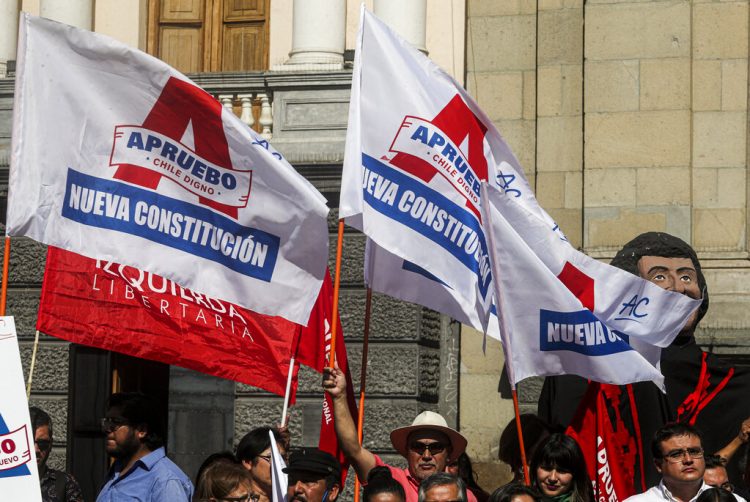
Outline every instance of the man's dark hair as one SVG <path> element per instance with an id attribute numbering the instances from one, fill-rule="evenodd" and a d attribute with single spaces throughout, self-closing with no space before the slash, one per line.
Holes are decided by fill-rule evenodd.
<path id="1" fill-rule="evenodd" d="M 720 455 L 710 454 L 705 454 L 704 457 L 705 467 L 706 469 L 713 468 L 722 467 L 726 467 L 725 461 Z"/>
<path id="2" fill-rule="evenodd" d="M 652 440 L 651 445 L 653 458 L 658 459 L 664 458 L 661 449 L 661 443 L 670 439 L 673 437 L 686 436 L 697 436 L 703 443 L 703 437 L 700 431 L 695 427 L 683 422 L 674 422 L 670 423 L 667 423 L 656 431 Z"/>
<path id="3" fill-rule="evenodd" d="M 426 492 L 436 486 L 456 485 L 459 489 L 458 500 L 461 502 L 467 502 L 467 491 L 466 486 L 462 479 L 445 472 L 438 472 L 424 479 L 419 486 L 418 497 L 418 502 L 424 502 L 426 499 Z"/>
<path id="4" fill-rule="evenodd" d="M 638 262 L 644 256 L 655 256 L 667 258 L 687 258 L 691 260 L 696 271 L 698 286 L 703 296 L 703 301 L 698 310 L 696 325 L 706 314 L 709 304 L 708 290 L 697 255 L 693 248 L 683 240 L 669 234 L 661 232 L 646 232 L 636 237 L 626 244 L 616 255 L 611 262 L 611 265 L 629 272 L 635 275 L 639 275 L 638 268 Z"/>
<path id="5" fill-rule="evenodd" d="M 129 425 L 135 428 L 145 428 L 146 432 L 143 443 L 152 451 L 164 446 L 165 425 L 162 418 L 158 412 L 159 408 L 155 398 L 139 392 L 114 393 L 109 399 L 107 405 L 108 409 L 117 409 L 120 415 L 128 421 Z"/>
<path id="6" fill-rule="evenodd" d="M 269 431 L 272 431 L 275 439 L 277 443 L 281 443 L 283 439 L 279 431 L 275 428 L 265 426 L 253 429 L 242 437 L 236 448 L 236 456 L 239 461 L 252 461 L 260 454 L 271 446 Z"/>
<path id="7" fill-rule="evenodd" d="M 729 491 L 724 489 L 718 488 L 709 488 L 704 491 L 697 497 L 696 502 L 737 502 L 736 497 Z"/>
<path id="8" fill-rule="evenodd" d="M 490 496 L 487 502 L 511 502 L 514 497 L 521 495 L 528 495 L 536 502 L 541 502 L 542 496 L 533 487 L 524 485 L 524 484 L 517 482 L 513 482 L 496 489 Z"/>
<path id="9" fill-rule="evenodd" d="M 367 483 L 364 488 L 364 501 L 369 502 L 371 498 L 382 493 L 388 493 L 396 495 L 402 501 L 407 500 L 403 486 L 397 481 L 393 477 L 390 470 L 387 466 L 378 466 L 370 470 L 367 477 Z"/>
<path id="10" fill-rule="evenodd" d="M 31 427 L 33 432 L 38 428 L 44 426 L 48 426 L 49 430 L 50 439 L 54 438 L 53 437 L 53 428 L 51 418 L 46 412 L 37 407 L 30 407 L 29 410 Z"/>

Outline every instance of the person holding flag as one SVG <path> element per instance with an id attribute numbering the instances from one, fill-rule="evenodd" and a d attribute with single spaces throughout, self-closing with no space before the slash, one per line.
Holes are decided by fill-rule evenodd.
<path id="1" fill-rule="evenodd" d="M 340 448 L 355 470 L 362 484 L 366 484 L 369 472 L 377 466 L 386 466 L 390 469 L 394 479 L 401 483 L 406 493 L 406 502 L 417 502 L 419 486 L 423 480 L 436 473 L 444 472 L 449 460 L 458 458 L 466 449 L 467 441 L 459 432 L 447 426 L 445 419 L 435 412 L 425 411 L 418 415 L 410 426 L 395 429 L 390 433 L 391 442 L 395 450 L 407 460 L 408 466 L 405 470 L 385 464 L 382 459 L 365 448 L 358 441 L 356 427 L 346 400 L 347 383 L 344 374 L 338 367 L 324 369 L 323 388 L 332 397 L 334 424 Z M 468 502 L 476 502 L 476 497 L 468 492 Z"/>

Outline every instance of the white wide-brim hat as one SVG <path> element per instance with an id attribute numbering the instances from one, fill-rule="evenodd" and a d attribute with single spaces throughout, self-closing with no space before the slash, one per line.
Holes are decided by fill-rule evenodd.
<path id="1" fill-rule="evenodd" d="M 438 431 L 444 434 L 448 437 L 451 444 L 451 449 L 450 458 L 455 459 L 465 451 L 467 444 L 466 438 L 453 428 L 448 427 L 446 420 L 442 415 L 431 411 L 424 411 L 415 418 L 411 426 L 404 427 L 393 430 L 390 435 L 391 442 L 396 451 L 403 456 L 407 458 L 408 450 L 408 438 L 411 433 L 420 430 L 433 430 Z"/>

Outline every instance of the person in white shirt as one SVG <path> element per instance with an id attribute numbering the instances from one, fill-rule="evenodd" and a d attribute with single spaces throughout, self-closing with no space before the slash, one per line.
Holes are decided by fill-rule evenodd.
<path id="1" fill-rule="evenodd" d="M 701 435 L 697 429 L 685 423 L 669 423 L 657 430 L 651 444 L 655 468 L 661 474 L 662 478 L 659 484 L 643 493 L 629 497 L 625 502 L 694 502 L 701 493 L 711 487 L 703 481 L 705 469 L 704 453 Z"/>

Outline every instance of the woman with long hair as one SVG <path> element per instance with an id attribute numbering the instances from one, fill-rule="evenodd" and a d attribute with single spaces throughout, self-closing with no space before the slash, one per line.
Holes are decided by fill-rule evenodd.
<path id="1" fill-rule="evenodd" d="M 565 434 L 557 433 L 551 435 L 546 442 L 537 448 L 531 460 L 530 473 L 532 483 L 541 493 L 545 499 L 557 502 L 594 502 L 594 498 L 591 481 L 586 471 L 586 464 L 581 450 L 575 440 Z"/>

